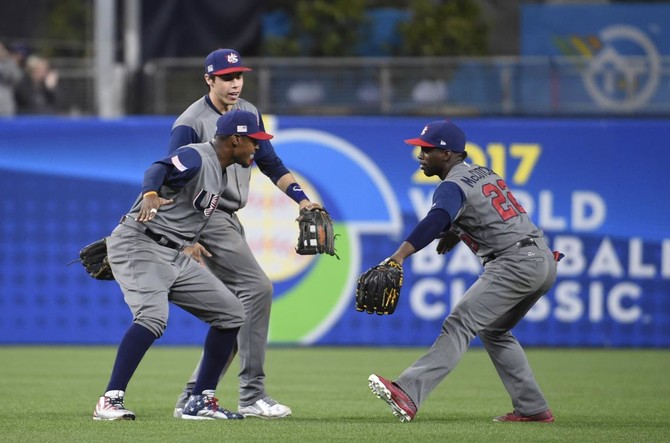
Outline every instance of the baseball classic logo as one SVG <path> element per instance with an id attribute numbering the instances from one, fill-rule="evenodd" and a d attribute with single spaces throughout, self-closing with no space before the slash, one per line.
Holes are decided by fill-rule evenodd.
<path id="1" fill-rule="evenodd" d="M 375 234 L 383 235 L 398 234 L 402 231 L 400 210 L 390 184 L 375 164 L 353 145 L 329 133 L 307 129 L 275 131 L 274 146 L 286 165 L 294 173 L 305 192 L 312 200 L 321 202 L 333 218 L 335 232 L 338 236 L 335 245 L 340 260 L 327 255 L 299 256 L 294 251 L 297 239 L 297 205 L 284 195 L 277 193 L 276 187 L 255 168 L 252 172 L 252 189 L 247 206 L 239 215 L 244 225 L 249 243 L 261 265 L 273 281 L 275 290 L 270 327 L 269 341 L 275 343 L 314 343 L 334 325 L 347 307 L 352 306 L 356 279 L 361 269 L 361 236 Z M 308 170 L 300 170 L 305 158 L 321 159 Z M 333 171 L 342 171 L 339 184 L 321 182 L 324 178 L 338 177 Z M 331 172 L 323 174 L 326 167 Z M 365 198 L 355 198 L 364 194 Z"/>

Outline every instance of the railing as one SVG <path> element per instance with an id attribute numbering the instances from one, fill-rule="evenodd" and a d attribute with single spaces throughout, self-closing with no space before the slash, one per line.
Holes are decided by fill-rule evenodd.
<path id="1" fill-rule="evenodd" d="M 640 57 L 627 57 L 623 60 L 588 59 L 573 57 L 506 57 L 458 58 L 247 58 L 244 62 L 255 70 L 245 75 L 244 98 L 253 102 L 266 114 L 346 115 L 358 114 L 379 115 L 458 115 L 560 116 L 641 116 L 645 117 L 670 116 L 670 57 L 651 59 Z M 203 60 L 190 58 L 153 60 L 145 65 L 141 74 L 126 83 L 126 113 L 161 114 L 177 115 L 205 91 Z M 62 87 L 73 103 L 70 113 L 95 114 L 92 63 L 83 61 L 77 65 L 54 63 L 61 72 Z"/>

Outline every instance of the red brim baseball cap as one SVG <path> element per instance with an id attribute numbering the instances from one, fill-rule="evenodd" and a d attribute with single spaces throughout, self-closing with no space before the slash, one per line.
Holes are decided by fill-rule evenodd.
<path id="1" fill-rule="evenodd" d="M 427 124 L 424 128 L 419 137 L 405 140 L 405 143 L 413 146 L 432 147 L 438 148 L 455 152 L 465 152 L 466 137 L 462 130 L 454 124 L 449 121 L 436 121 Z"/>
<path id="2" fill-rule="evenodd" d="M 274 138 L 271 134 L 261 131 L 258 121 L 258 117 L 254 113 L 238 109 L 229 111 L 218 118 L 216 125 L 216 135 L 230 135 L 237 134 L 260 140 L 268 140 Z"/>
<path id="3" fill-rule="evenodd" d="M 205 63 L 205 72 L 209 75 L 222 75 L 237 72 L 242 72 L 251 71 L 252 69 L 242 65 L 241 57 L 238 52 L 232 49 L 217 49 L 209 54 L 206 58 Z"/>
<path id="4" fill-rule="evenodd" d="M 434 147 L 436 146 L 420 138 L 415 138 L 413 139 L 408 139 L 403 141 L 408 144 L 414 146 L 430 147 Z"/>
<path id="5" fill-rule="evenodd" d="M 250 134 L 242 134 L 247 136 L 249 136 L 248 137 L 260 140 L 268 140 L 273 138 L 273 135 L 260 131 Z"/>
<path id="6" fill-rule="evenodd" d="M 244 67 L 240 67 L 238 68 L 229 68 L 216 71 L 210 74 L 211 75 L 223 75 L 236 72 L 244 72 L 253 70 L 250 68 Z"/>

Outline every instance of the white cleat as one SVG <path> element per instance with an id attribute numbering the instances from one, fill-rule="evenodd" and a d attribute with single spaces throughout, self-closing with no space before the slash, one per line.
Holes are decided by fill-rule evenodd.
<path id="1" fill-rule="evenodd" d="M 277 402 L 268 396 L 258 400 L 254 403 L 247 406 L 240 406 L 238 409 L 239 413 L 246 417 L 255 417 L 267 419 L 276 419 L 291 416 L 292 412 L 290 408 Z"/>
<path id="2" fill-rule="evenodd" d="M 118 390 L 114 390 L 112 391 L 108 391 L 101 397 L 96 405 L 93 415 L 93 420 L 135 420 L 136 416 L 133 412 L 125 408 L 124 403 L 124 391 Z"/>

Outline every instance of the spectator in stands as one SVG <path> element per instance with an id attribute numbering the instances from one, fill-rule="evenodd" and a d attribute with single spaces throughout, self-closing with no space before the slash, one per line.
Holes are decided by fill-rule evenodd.
<path id="1" fill-rule="evenodd" d="M 14 97 L 15 86 L 20 82 L 22 75 L 21 70 L 5 46 L 0 41 L 0 116 L 13 116 L 16 112 L 16 105 Z"/>
<path id="2" fill-rule="evenodd" d="M 29 55 L 26 61 L 25 75 L 17 87 L 15 96 L 19 114 L 52 114 L 57 111 L 58 95 L 58 72 L 51 68 L 48 59 L 38 55 Z"/>
<path id="3" fill-rule="evenodd" d="M 15 60 L 18 66 L 23 70 L 25 70 L 26 62 L 27 59 L 30 54 L 30 49 L 24 44 L 19 42 L 15 42 L 10 44 L 8 48 L 11 55 Z"/>

